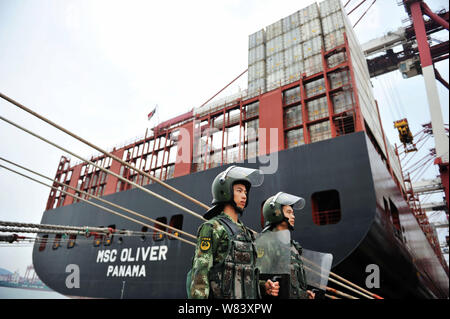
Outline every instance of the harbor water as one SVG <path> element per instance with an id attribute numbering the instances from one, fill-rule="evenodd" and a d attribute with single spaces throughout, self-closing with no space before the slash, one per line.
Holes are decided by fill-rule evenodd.
<path id="1" fill-rule="evenodd" d="M 70 298 L 58 293 L 54 291 L 47 291 L 31 289 L 16 288 L 4 287 L 0 287 L 0 299 L 70 299 Z"/>

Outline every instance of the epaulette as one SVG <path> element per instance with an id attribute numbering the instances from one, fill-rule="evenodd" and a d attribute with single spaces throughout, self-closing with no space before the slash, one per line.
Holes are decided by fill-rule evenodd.
<path id="1" fill-rule="evenodd" d="M 210 219 L 212 220 L 208 220 L 203 223 L 198 227 L 197 232 L 197 237 L 198 237 L 200 232 L 203 226 L 204 227 L 206 225 L 208 225 L 212 227 L 213 227 L 213 225 L 214 219 Z"/>

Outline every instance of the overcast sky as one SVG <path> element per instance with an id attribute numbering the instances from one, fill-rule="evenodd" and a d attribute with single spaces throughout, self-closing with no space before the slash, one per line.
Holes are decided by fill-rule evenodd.
<path id="1" fill-rule="evenodd" d="M 97 145 L 108 149 L 144 135 L 148 126 L 147 115 L 154 105 L 160 105 L 156 120 L 163 121 L 199 106 L 247 68 L 248 35 L 304 7 L 314 1 L 284 0 L 169 1 L 29 0 L 0 0 L 0 92 L 12 98 L 44 116 Z M 400 143 L 391 123 L 400 116 L 407 116 L 413 133 L 420 131 L 422 125 L 430 120 L 423 77 L 419 76 L 404 81 L 398 71 L 372 80 L 386 133 L 391 143 Z M 49 194 L 49 189 L 0 169 L 0 220 L 39 223 Z M 53 178 L 63 152 L 0 121 L 0 156 L 38 171 Z M 360 44 L 401 27 L 402 19 L 406 17 L 404 10 L 393 1 L 377 1 L 355 30 Z M 0 115 L 28 128 L 81 155 L 89 157 L 96 152 L 1 99 L 0 104 Z M 23 274 L 27 265 L 31 264 L 31 248 L 6 248 L 0 245 L 0 267 L 13 271 L 17 269 Z M 444 121 L 448 123 L 448 90 L 438 83 L 441 104 L 444 114 Z M 434 10 L 448 8 L 448 0 L 427 0 L 428 5 Z M 437 64 L 440 73 L 448 81 L 448 60 Z M 230 90 L 246 89 L 246 75 Z M 350 15 L 351 21 L 356 22 L 368 4 Z M 423 177 L 434 178 L 437 170 L 433 167 Z M 360 1 L 352 0 L 348 8 L 354 7 Z M 448 32 L 437 36 L 448 40 Z"/>

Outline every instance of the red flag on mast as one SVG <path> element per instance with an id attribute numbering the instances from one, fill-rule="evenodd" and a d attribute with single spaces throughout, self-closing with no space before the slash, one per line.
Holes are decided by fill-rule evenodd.
<path id="1" fill-rule="evenodd" d="M 156 105 L 153 110 L 148 114 L 148 120 L 150 120 L 154 115 L 156 111 Z"/>

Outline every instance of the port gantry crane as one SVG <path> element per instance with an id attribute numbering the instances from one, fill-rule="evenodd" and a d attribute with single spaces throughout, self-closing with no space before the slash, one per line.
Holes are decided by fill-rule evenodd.
<path id="1" fill-rule="evenodd" d="M 411 22 L 410 26 L 400 28 L 383 36 L 370 41 L 362 45 L 362 49 L 365 55 L 371 77 L 377 76 L 394 71 L 399 70 L 405 79 L 422 73 L 424 79 L 436 148 L 436 158 L 434 163 L 438 165 L 446 201 L 447 218 L 448 218 L 449 200 L 449 141 L 445 131 L 441 107 L 438 94 L 436 80 L 449 89 L 448 83 L 443 79 L 434 64 L 449 58 L 449 41 L 433 41 L 438 43 L 430 46 L 429 41 L 432 34 L 445 29 L 449 31 L 449 10 L 442 10 L 436 13 L 431 10 L 423 0 L 398 0 L 397 4 L 403 6 L 408 16 L 407 21 Z M 394 53 L 393 48 L 401 45 L 403 50 Z M 408 131 L 404 129 L 405 141 L 408 141 Z M 405 128 L 399 121 L 398 126 L 400 135 L 401 128 Z M 429 19 L 424 19 L 425 14 Z"/>

